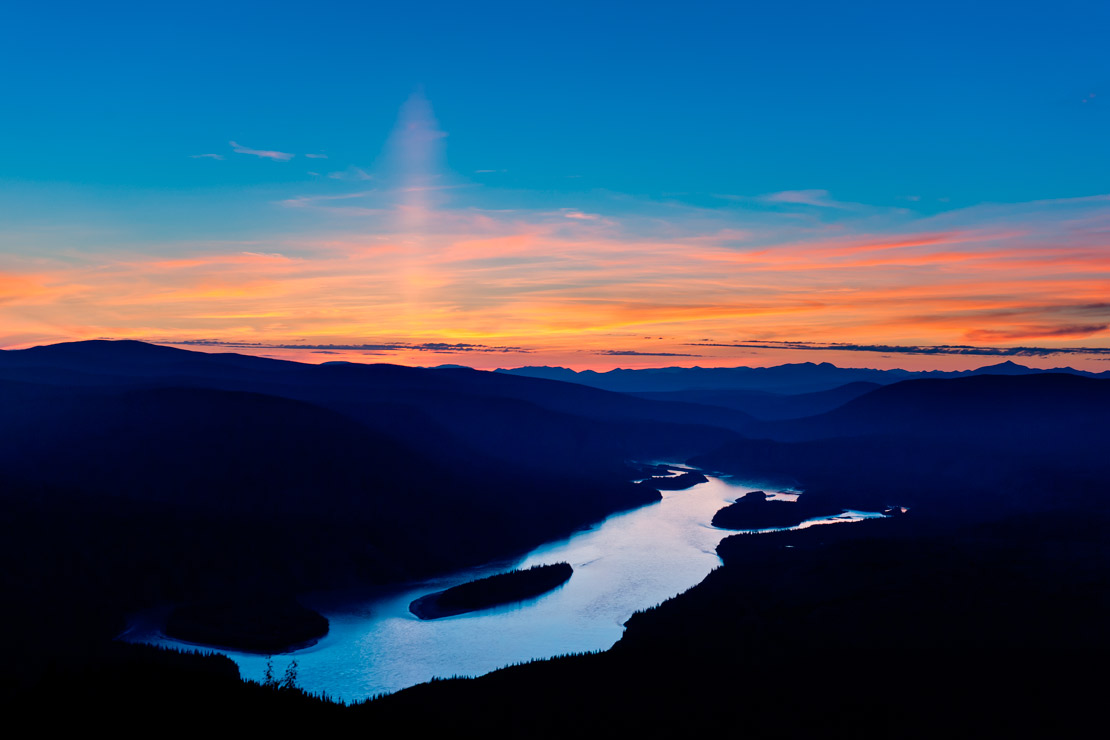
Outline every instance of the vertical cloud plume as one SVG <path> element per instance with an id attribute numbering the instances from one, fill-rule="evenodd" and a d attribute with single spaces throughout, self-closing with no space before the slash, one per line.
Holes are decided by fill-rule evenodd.
<path id="1" fill-rule="evenodd" d="M 396 124 L 387 143 L 382 160 L 382 178 L 395 195 L 396 220 L 395 229 L 399 233 L 408 235 L 399 278 L 403 286 L 407 313 L 417 313 L 427 296 L 426 291 L 432 286 L 427 264 L 433 259 L 428 234 L 432 222 L 431 211 L 443 202 L 436 193 L 447 185 L 443 164 L 446 133 L 440 130 L 430 103 L 421 90 L 416 90 L 401 107 Z"/>

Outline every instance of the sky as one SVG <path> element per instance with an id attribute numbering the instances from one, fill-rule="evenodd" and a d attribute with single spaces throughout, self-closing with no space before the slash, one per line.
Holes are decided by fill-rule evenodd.
<path id="1" fill-rule="evenodd" d="M 338 359 L 423 365 L 616 367 L 769 365 L 789 361 L 830 361 L 849 366 L 959 369 L 1010 359 L 1029 365 L 1110 369 L 1110 55 L 1106 50 L 1110 2 L 1035 3 L 575 3 L 21 3 L 5 9 L 0 29 L 0 331 L 0 349 L 90 338 L 140 339 L 211 351 L 239 351 L 315 362 Z"/>

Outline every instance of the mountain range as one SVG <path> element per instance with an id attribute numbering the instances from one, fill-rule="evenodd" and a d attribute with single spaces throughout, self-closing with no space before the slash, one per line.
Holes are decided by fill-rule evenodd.
<path id="1" fill-rule="evenodd" d="M 738 367 L 728 368 L 676 367 L 641 369 L 618 369 L 602 372 L 590 370 L 576 371 L 560 367 L 532 366 L 496 370 L 500 373 L 573 382 L 612 391 L 631 393 L 651 393 L 738 390 L 793 394 L 825 391 L 851 383 L 864 382 L 884 385 L 911 379 L 963 377 L 969 375 L 1020 375 L 1045 373 L 1066 373 L 1091 377 L 1110 378 L 1110 371 L 1095 373 L 1065 367 L 1048 370 L 1033 369 L 1008 360 L 969 371 L 910 371 L 899 369 L 884 370 L 860 368 L 841 368 L 827 362 L 817 363 L 810 362 L 786 364 L 770 367 Z"/>

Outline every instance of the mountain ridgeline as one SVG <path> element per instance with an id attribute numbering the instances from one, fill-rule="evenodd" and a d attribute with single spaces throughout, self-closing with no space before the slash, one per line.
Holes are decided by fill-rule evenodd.
<path id="1" fill-rule="evenodd" d="M 617 369 L 601 372 L 591 370 L 575 371 L 560 367 L 533 366 L 498 370 L 499 373 L 572 382 L 606 390 L 635 394 L 688 394 L 683 400 L 694 400 L 699 393 L 704 400 L 719 391 L 727 392 L 716 398 L 727 400 L 729 392 L 780 394 L 794 395 L 820 393 L 858 384 L 886 385 L 912 379 L 949 379 L 974 375 L 1024 375 L 1048 372 L 1073 374 L 1088 377 L 1110 378 L 1110 371 L 1095 373 L 1067 368 L 1036 370 L 1008 360 L 969 371 L 909 371 L 901 369 L 882 370 L 861 368 L 841 368 L 827 362 L 815 363 L 810 362 L 786 364 L 772 367 L 693 368 L 677 367 L 641 369 Z"/>

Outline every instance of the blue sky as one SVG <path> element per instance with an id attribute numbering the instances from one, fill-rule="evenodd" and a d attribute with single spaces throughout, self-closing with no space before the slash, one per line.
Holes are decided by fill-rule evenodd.
<path id="1" fill-rule="evenodd" d="M 309 240 L 336 233 L 385 234 L 386 225 L 358 219 L 387 206 L 324 209 L 290 208 L 290 203 L 340 202 L 401 176 L 389 157 L 401 107 L 416 94 L 429 102 L 420 125 L 442 137 L 429 145 L 427 167 L 455 189 L 450 207 L 495 212 L 585 212 L 638 220 L 636 230 L 691 233 L 692 223 L 749 232 L 757 222 L 763 242 L 778 240 L 765 220 L 778 217 L 786 235 L 800 217 L 862 234 L 936 218 L 965 222 L 969 210 L 1010 206 L 991 226 L 1044 209 L 1027 205 L 1110 193 L 1108 3 L 527 3 L 63 3 L 9 4 L 0 26 L 0 255 L 16 259 L 7 269 L 28 271 L 39 256 L 70 260 L 127 252 L 168 256 L 213 251 L 216 244 L 270 242 L 297 233 Z M 1041 223 L 1036 231 L 1051 242 L 1053 229 Z"/>
<path id="2" fill-rule="evenodd" d="M 287 168 L 256 160 L 219 168 L 187 158 L 195 153 L 229 153 L 229 140 L 254 148 L 328 155 L 332 164 L 371 167 L 403 101 L 421 85 L 451 138 L 448 165 L 455 171 L 504 170 L 473 179 L 504 188 L 575 193 L 598 189 L 699 199 L 718 192 L 748 194 L 821 187 L 847 200 L 881 203 L 905 195 L 962 203 L 1076 196 L 1104 191 L 1110 160 L 1104 101 L 1098 97 L 1110 78 L 1108 3 L 597 3 L 231 3 L 25 3 L 9 6 L 0 36 L 5 73 L 0 102 L 2 174 L 8 183 L 67 183 L 105 192 L 112 188 L 218 188 L 307 180 L 305 159 Z"/>

